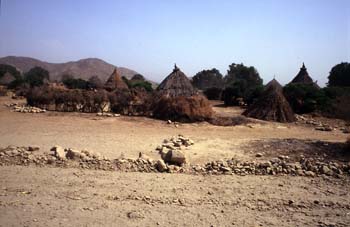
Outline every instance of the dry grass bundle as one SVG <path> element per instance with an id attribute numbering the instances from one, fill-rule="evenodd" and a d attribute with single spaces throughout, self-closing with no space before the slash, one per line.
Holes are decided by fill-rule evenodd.
<path id="1" fill-rule="evenodd" d="M 160 119 L 168 120 L 168 119 L 177 121 L 186 122 L 192 122 L 209 120 L 213 116 L 213 111 L 209 102 L 206 98 L 200 95 L 194 95 L 196 96 L 184 97 L 186 96 L 172 97 L 161 96 L 159 100 L 155 102 L 153 110 L 153 116 Z"/>
<path id="2" fill-rule="evenodd" d="M 281 87 L 277 81 L 269 84 L 260 98 L 246 110 L 243 114 L 245 116 L 269 121 L 286 122 L 294 122 L 296 119 L 293 111 L 283 94 Z"/>

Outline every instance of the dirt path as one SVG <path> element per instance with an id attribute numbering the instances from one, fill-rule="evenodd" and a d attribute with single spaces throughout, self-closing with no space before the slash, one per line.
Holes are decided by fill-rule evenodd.
<path id="1" fill-rule="evenodd" d="M 263 176 L 200 176 L 177 174 L 158 174 L 130 173 L 52 168 L 9 166 L 11 167 L 0 167 L 0 226 L 158 226 L 308 226 L 350 226 L 350 198 L 348 189 L 350 185 L 349 178 L 340 179 L 332 178 L 281 177 Z"/>

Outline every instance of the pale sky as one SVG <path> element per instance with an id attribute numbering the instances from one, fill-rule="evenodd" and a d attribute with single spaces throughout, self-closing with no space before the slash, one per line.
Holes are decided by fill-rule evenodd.
<path id="1" fill-rule="evenodd" d="M 303 61 L 308 69 L 310 75 L 322 86 L 326 83 L 330 69 L 339 62 L 350 61 L 350 0 L 260 0 L 252 1 L 218 0 L 214 1 L 194 0 L 140 0 L 116 1 L 62 0 L 58 1 L 40 0 L 3 0 L 0 18 L 0 57 L 11 55 L 31 57 L 50 62 L 63 62 L 92 57 L 100 58 L 114 65 L 127 67 L 135 70 L 152 80 L 159 82 L 170 73 L 175 62 L 189 77 L 204 69 L 216 68 L 225 75 L 230 63 L 243 63 L 249 66 L 255 66 L 266 83 L 275 76 L 283 84 L 289 82 L 297 73 Z"/>

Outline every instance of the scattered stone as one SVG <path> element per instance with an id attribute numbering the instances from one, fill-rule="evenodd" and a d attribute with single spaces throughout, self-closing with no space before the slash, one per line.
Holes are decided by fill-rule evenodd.
<path id="1" fill-rule="evenodd" d="M 305 174 L 305 176 L 311 177 L 315 177 L 316 174 L 312 171 L 306 171 Z"/>
<path id="2" fill-rule="evenodd" d="M 176 150 L 169 150 L 165 156 L 164 161 L 167 163 L 178 165 L 180 166 L 186 163 L 186 159 L 185 154 L 180 151 Z"/>
<path id="3" fill-rule="evenodd" d="M 96 116 L 107 117 L 120 117 L 121 115 L 120 114 L 116 114 L 104 112 L 100 112 L 96 114 Z"/>
<path id="4" fill-rule="evenodd" d="M 258 153 L 254 156 L 258 157 L 262 157 L 264 155 L 262 153 Z"/>
<path id="5" fill-rule="evenodd" d="M 332 175 L 333 171 L 332 173 L 332 170 L 325 165 L 323 165 L 321 171 L 322 173 L 328 175 Z"/>
<path id="6" fill-rule="evenodd" d="M 53 147 L 52 146 L 51 151 L 53 151 L 53 155 L 60 160 L 66 160 L 66 154 L 63 148 L 57 145 Z"/>
<path id="7" fill-rule="evenodd" d="M 168 170 L 168 168 L 164 161 L 162 160 L 158 160 L 156 166 L 158 171 L 160 172 L 164 172 Z"/>
<path id="8" fill-rule="evenodd" d="M 142 213 L 138 211 L 132 211 L 127 213 L 127 217 L 131 219 L 139 219 L 144 218 L 144 217 L 143 213 Z"/>

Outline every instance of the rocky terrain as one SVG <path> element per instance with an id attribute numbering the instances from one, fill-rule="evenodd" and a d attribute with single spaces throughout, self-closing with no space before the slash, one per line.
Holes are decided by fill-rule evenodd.
<path id="1" fill-rule="evenodd" d="M 315 116 L 303 116 L 306 120 L 300 119 L 297 123 L 287 124 L 253 121 L 245 125 L 221 127 L 205 123 L 184 124 L 139 117 L 116 116 L 105 113 L 98 114 L 43 112 L 36 114 L 20 99 L 14 101 L 5 97 L 0 97 L 0 226 L 209 226 L 334 226 L 341 227 L 350 225 L 350 198 L 348 190 L 350 186 L 350 155 L 344 143 L 348 135 L 341 129 L 348 127 L 346 122 L 325 119 Z M 238 116 L 241 110 L 233 108 L 215 107 L 215 112 Z M 321 123 L 334 129 L 330 131 L 315 130 Z M 312 125 L 305 121 L 317 122 Z"/>

